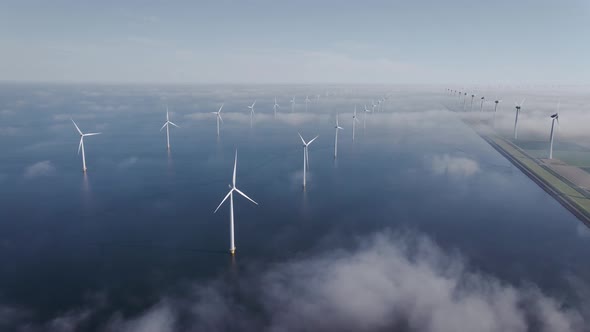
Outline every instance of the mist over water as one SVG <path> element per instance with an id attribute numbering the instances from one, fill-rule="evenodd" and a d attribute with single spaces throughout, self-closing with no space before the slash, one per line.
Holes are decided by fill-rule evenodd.
<path id="1" fill-rule="evenodd" d="M 7 330 L 38 331 L 97 330 L 101 331 L 268 330 L 358 330 L 455 331 L 459 329 L 485 331 L 567 330 L 582 331 L 587 320 L 590 238 L 584 225 L 480 138 L 452 109 L 458 104 L 439 87 L 393 86 L 210 86 L 4 85 L 0 89 L 0 201 L 0 327 Z M 565 88 L 560 94 L 564 114 L 559 139 L 582 145 L 584 135 L 569 118 L 583 119 L 589 102 Z M 241 197 L 235 197 L 236 258 L 229 257 L 229 204 L 212 213 L 229 189 L 235 150 L 238 149 L 237 187 L 259 203 L 257 207 Z M 530 111 L 522 120 L 521 137 L 536 137 L 533 121 L 541 121 L 552 108 L 529 94 Z M 84 176 L 77 148 L 79 138 L 70 117 L 86 132 L 103 132 L 85 139 L 88 173 Z M 306 191 L 302 190 L 303 149 L 298 132 L 307 140 L 320 136 L 309 148 L 310 167 Z M 498 113 L 498 130 L 510 133 L 511 96 L 499 90 L 507 107 Z M 160 132 L 168 105 L 171 120 L 181 128 L 171 128 L 171 151 L 167 153 L 165 132 Z M 391 92 L 381 112 L 363 115 L 364 106 Z M 335 114 L 340 124 L 337 161 L 333 157 Z M 223 103 L 221 134 L 217 137 L 214 111 Z M 352 142 L 352 113 L 357 104 L 356 141 Z M 272 110 L 275 95 L 281 107 L 275 117 Z M 248 107 L 257 99 L 252 125 Z M 288 100 L 296 96 L 294 113 Z M 312 100 L 305 113 L 305 95 Z"/>

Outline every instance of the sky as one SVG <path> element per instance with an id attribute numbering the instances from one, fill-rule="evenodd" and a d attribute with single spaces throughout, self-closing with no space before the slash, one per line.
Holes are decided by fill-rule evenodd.
<path id="1" fill-rule="evenodd" d="M 308 83 L 402 84 L 407 83 L 502 84 L 590 84 L 590 70 L 588 65 L 590 25 L 590 2 L 583 0 L 530 0 L 466 1 L 462 0 L 374 1 L 278 1 L 264 0 L 242 1 L 90 1 L 58 0 L 54 1 L 6 0 L 0 4 L 0 80 L 9 81 L 144 83 Z"/>

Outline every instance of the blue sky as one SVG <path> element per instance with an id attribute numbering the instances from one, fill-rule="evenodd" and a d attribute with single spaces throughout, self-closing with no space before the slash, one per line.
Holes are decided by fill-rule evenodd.
<path id="1" fill-rule="evenodd" d="M 456 84 L 497 83 L 559 83 L 590 84 L 590 2 L 583 0 L 545 1 L 432 1 L 233 1 L 6 1 L 0 3 L 0 79 L 23 81 L 100 82 L 207 83 L 450 83 Z"/>

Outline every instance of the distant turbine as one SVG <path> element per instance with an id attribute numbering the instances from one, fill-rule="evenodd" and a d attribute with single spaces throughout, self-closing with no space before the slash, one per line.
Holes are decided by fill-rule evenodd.
<path id="1" fill-rule="evenodd" d="M 496 96 L 496 100 L 493 102 L 495 103 L 494 110 L 493 125 L 495 129 L 496 121 L 496 116 L 497 108 L 499 103 L 503 101 L 501 99 L 499 100 Z"/>
<path id="2" fill-rule="evenodd" d="M 220 121 L 223 122 L 223 120 L 221 116 L 221 112 L 224 105 L 223 103 L 217 112 L 211 112 L 211 113 L 216 115 L 217 129 L 217 136 L 221 135 L 220 134 Z"/>
<path id="3" fill-rule="evenodd" d="M 480 112 L 484 111 L 483 110 L 483 106 L 485 99 L 486 98 L 482 96 L 481 99 Z"/>
<path id="4" fill-rule="evenodd" d="M 473 103 L 474 97 L 477 95 L 473 94 L 472 93 L 471 98 L 470 110 L 472 113 L 473 109 Z"/>
<path id="5" fill-rule="evenodd" d="M 553 148 L 554 136 L 554 127 L 556 120 L 559 125 L 559 111 L 560 103 L 558 103 L 557 110 L 557 111 L 555 114 L 551 115 L 552 121 L 550 136 L 550 144 L 549 159 L 552 159 Z"/>
<path id="6" fill-rule="evenodd" d="M 518 132 L 517 131 L 518 119 L 521 108 L 525 101 L 527 99 L 525 98 L 524 97 L 520 104 L 516 103 L 515 102 L 516 111 L 514 129 L 514 140 L 517 140 L 517 136 Z"/>
<path id="7" fill-rule="evenodd" d="M 237 157 L 237 151 L 236 149 L 232 181 L 232 184 L 229 185 L 230 190 L 228 194 L 224 198 L 214 212 L 215 213 L 218 211 L 222 204 L 226 201 L 229 196 L 230 200 L 230 254 L 234 256 L 236 248 L 234 240 L 234 219 L 233 196 L 234 191 L 238 193 L 253 203 L 257 205 L 259 204 L 253 200 L 241 191 L 236 187 L 236 179 Z"/>
<path id="8" fill-rule="evenodd" d="M 85 173 L 87 170 L 85 158 L 84 141 L 84 137 L 98 135 L 102 133 L 98 132 L 100 133 L 88 133 L 86 134 L 82 133 L 82 132 L 74 121 L 75 120 L 71 119 L 74 125 L 80 136 L 79 148 L 78 149 L 78 154 L 80 154 L 80 149 L 82 152 L 82 158 L 83 172 Z"/>
<path id="9" fill-rule="evenodd" d="M 343 130 L 345 128 L 340 127 L 339 124 L 338 117 L 338 113 L 336 116 L 335 134 L 335 138 L 334 153 L 334 158 L 337 158 L 338 137 L 338 132 L 339 130 Z"/>
<path id="10" fill-rule="evenodd" d="M 303 186 L 305 189 L 306 185 L 306 177 L 307 169 L 309 165 L 308 150 L 308 146 L 319 137 L 319 135 L 314 138 L 308 142 L 307 141 L 307 144 L 299 132 L 298 134 L 303 144 L 304 150 L 303 172 Z"/>
<path id="11" fill-rule="evenodd" d="M 273 109 L 274 113 L 275 118 L 277 113 L 278 108 L 280 108 L 280 106 L 277 102 L 276 96 L 274 100 L 274 101 Z"/>
<path id="12" fill-rule="evenodd" d="M 358 120 L 357 115 L 357 108 L 355 104 L 355 107 L 353 115 L 353 123 L 352 128 L 353 126 L 352 133 L 352 139 L 354 142 L 355 138 L 355 131 L 356 123 L 360 121 Z"/>
<path id="13" fill-rule="evenodd" d="M 317 94 L 316 97 L 316 102 L 319 102 L 320 98 L 320 94 Z"/>
<path id="14" fill-rule="evenodd" d="M 467 93 L 465 92 L 463 96 L 463 111 L 465 111 L 466 105 L 466 99 Z"/>
<path id="15" fill-rule="evenodd" d="M 295 104 L 295 97 L 294 95 L 290 102 L 291 104 L 291 108 L 292 112 L 294 112 Z"/>
<path id="16" fill-rule="evenodd" d="M 370 111 L 375 112 L 375 107 L 377 106 L 374 102 L 373 100 L 371 101 L 372 109 L 372 110 Z"/>
<path id="17" fill-rule="evenodd" d="M 166 107 L 167 111 L 166 112 L 166 121 L 162 127 L 160 131 L 161 131 L 166 127 L 167 146 L 167 149 L 170 150 L 169 125 L 172 125 L 178 128 L 180 128 L 179 126 L 169 121 L 169 114 L 168 107 Z"/>
<path id="18" fill-rule="evenodd" d="M 372 111 L 370 110 L 365 106 L 367 105 L 364 105 L 364 109 L 363 124 L 364 122 L 363 127 L 364 130 L 366 127 L 366 117 L 367 113 L 369 113 Z"/>
<path id="19" fill-rule="evenodd" d="M 248 106 L 248 109 L 250 109 L 250 119 L 251 126 L 252 128 L 252 123 L 254 112 L 255 114 L 255 110 L 254 108 L 256 103 L 256 99 L 253 104 L 250 106 Z"/>
<path id="20" fill-rule="evenodd" d="M 305 110 L 307 113 L 308 109 L 308 104 L 310 101 L 309 97 L 307 96 L 306 95 L 305 104 Z"/>

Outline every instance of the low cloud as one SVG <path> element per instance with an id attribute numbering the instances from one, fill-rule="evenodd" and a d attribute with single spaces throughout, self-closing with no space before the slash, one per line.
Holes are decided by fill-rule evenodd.
<path id="1" fill-rule="evenodd" d="M 53 164 L 48 160 L 44 161 L 38 162 L 27 167 L 24 172 L 24 177 L 29 179 L 41 176 L 47 176 L 55 174 L 55 168 Z"/>
<path id="2" fill-rule="evenodd" d="M 458 331 L 584 331 L 586 316 L 572 304 L 566 304 L 544 294 L 534 286 L 518 287 L 502 282 L 494 277 L 471 269 L 467 261 L 458 254 L 449 254 L 426 237 L 413 234 L 384 232 L 359 241 L 354 249 L 330 251 L 273 265 L 265 269 L 255 268 L 234 270 L 241 275 L 192 285 L 181 298 L 164 297 L 144 313 L 129 318 L 116 313 L 100 330 L 107 332 L 228 331 L 233 330 L 280 331 L 380 331 L 384 330 L 453 332 Z M 90 317 L 85 312 L 66 321 L 77 323 Z M 52 331 L 51 326 L 43 331 Z"/>
<path id="3" fill-rule="evenodd" d="M 463 177 L 471 176 L 475 174 L 480 171 L 479 163 L 472 159 L 464 157 L 451 156 L 450 154 L 445 154 L 443 155 L 437 155 L 433 157 L 430 162 L 430 166 L 434 174 L 441 175 L 445 174 L 455 176 L 465 176 Z"/>
<path id="4" fill-rule="evenodd" d="M 137 157 L 133 156 L 128 158 L 127 158 L 120 162 L 118 165 L 119 168 L 128 168 L 133 166 L 137 163 L 139 159 Z"/>

